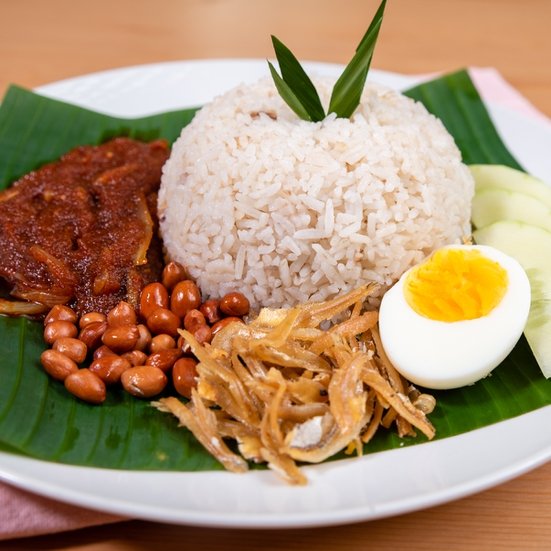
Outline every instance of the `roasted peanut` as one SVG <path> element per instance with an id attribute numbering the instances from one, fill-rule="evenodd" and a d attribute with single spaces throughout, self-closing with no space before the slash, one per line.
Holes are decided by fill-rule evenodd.
<path id="1" fill-rule="evenodd" d="M 172 291 L 170 303 L 170 308 L 178 317 L 183 318 L 191 309 L 198 309 L 201 304 L 201 294 L 199 289 L 193 281 L 189 280 L 184 280 L 177 283 Z"/>
<path id="2" fill-rule="evenodd" d="M 152 366 L 140 366 L 133 367 L 125 371 L 121 376 L 121 380 L 123 388 L 132 395 L 141 398 L 149 398 L 158 394 L 163 390 L 167 383 L 167 378 L 164 372 L 159 368 Z"/>
<path id="3" fill-rule="evenodd" d="M 95 404 L 100 404 L 106 399 L 106 387 L 104 382 L 95 374 L 88 369 L 84 368 L 72 373 L 65 379 L 64 383 L 66 388 L 70 393 L 87 402 Z"/>
<path id="4" fill-rule="evenodd" d="M 137 326 L 139 334 L 138 340 L 134 346 L 135 349 L 142 351 L 146 349 L 150 345 L 151 339 L 151 333 L 145 324 L 138 324 Z"/>
<path id="5" fill-rule="evenodd" d="M 218 332 L 222 329 L 222 328 L 231 323 L 237 322 L 244 323 L 242 319 L 238 317 L 232 316 L 224 318 L 223 319 L 213 325 L 211 329 L 213 338 Z"/>
<path id="6" fill-rule="evenodd" d="M 200 305 L 199 309 L 206 319 L 208 323 L 212 325 L 219 321 L 222 317 L 219 307 L 219 300 L 213 299 L 208 299 Z"/>
<path id="7" fill-rule="evenodd" d="M 84 342 L 78 339 L 69 337 L 63 337 L 56 340 L 53 344 L 53 350 L 60 352 L 72 360 L 77 363 L 83 362 L 87 354 L 87 348 Z"/>
<path id="8" fill-rule="evenodd" d="M 159 334 L 152 338 L 149 348 L 150 352 L 153 353 L 168 349 L 172 349 L 176 348 L 176 343 L 175 339 L 171 336 L 167 334 Z"/>
<path id="9" fill-rule="evenodd" d="M 177 336 L 177 331 L 180 326 L 180 318 L 174 313 L 172 311 L 165 308 L 157 308 L 147 319 L 147 326 L 153 334 L 159 334 L 164 333 L 173 336 Z"/>
<path id="10" fill-rule="evenodd" d="M 147 319 L 153 312 L 155 310 L 159 308 L 168 308 L 169 304 L 169 297 L 167 289 L 160 283 L 152 283 L 145 286 L 141 292 L 140 301 L 140 314 L 143 319 Z"/>
<path id="11" fill-rule="evenodd" d="M 176 361 L 176 360 L 180 358 L 182 354 L 182 350 L 175 348 L 163 350 L 152 354 L 146 359 L 145 365 L 152 366 L 156 367 L 160 369 L 164 372 L 170 370 Z"/>
<path id="12" fill-rule="evenodd" d="M 57 305 L 53 306 L 47 315 L 44 320 L 44 326 L 55 321 L 67 321 L 75 324 L 77 320 L 77 314 L 69 307 L 65 305 Z"/>
<path id="13" fill-rule="evenodd" d="M 85 343 L 89 350 L 93 350 L 100 346 L 102 337 L 105 332 L 107 328 L 107 322 L 105 321 L 102 322 L 98 321 L 97 322 L 93 322 L 87 325 L 83 328 L 81 330 L 78 337 L 81 341 Z"/>
<path id="14" fill-rule="evenodd" d="M 197 386 L 197 372 L 196 368 L 197 362 L 194 358 L 180 358 L 175 363 L 172 370 L 172 379 L 175 390 L 181 395 L 187 398 L 191 398 L 191 390 Z"/>
<path id="15" fill-rule="evenodd" d="M 58 321 L 53 321 L 47 324 L 44 329 L 44 339 L 47 343 L 51 345 L 58 339 L 64 337 L 76 337 L 78 331 L 74 323 L 64 320 L 56 320 Z"/>
<path id="16" fill-rule="evenodd" d="M 101 345 L 94 351 L 93 356 L 93 360 L 98 359 L 107 356 L 116 356 L 116 353 L 111 350 L 110 348 L 105 345 Z"/>
<path id="17" fill-rule="evenodd" d="M 203 344 L 208 343 L 212 340 L 212 328 L 205 324 L 204 325 L 200 325 L 196 327 L 193 331 L 190 331 L 193 335 L 199 344 Z"/>
<path id="18" fill-rule="evenodd" d="M 184 328 L 192 333 L 198 326 L 207 324 L 205 317 L 201 311 L 197 309 L 191 309 L 185 316 L 183 322 Z"/>
<path id="19" fill-rule="evenodd" d="M 108 326 L 102 337 L 102 342 L 112 350 L 117 353 L 127 352 L 133 349 L 139 337 L 139 331 L 136 325 L 122 325 L 113 327 Z"/>
<path id="20" fill-rule="evenodd" d="M 137 320 L 136 317 L 136 313 L 133 307 L 128 303 L 124 301 L 120 301 L 107 315 L 107 321 L 109 326 L 114 327 L 119 326 L 123 326 L 136 325 Z"/>
<path id="21" fill-rule="evenodd" d="M 79 321 L 79 326 L 81 329 L 93 323 L 104 322 L 107 320 L 105 314 L 98 312 L 89 312 L 82 315 Z"/>
<path id="22" fill-rule="evenodd" d="M 137 366 L 144 365 L 147 359 L 147 354 L 142 351 L 138 350 L 132 350 L 134 351 L 126 352 L 120 356 L 128 360 L 132 366 Z"/>
<path id="23" fill-rule="evenodd" d="M 187 278 L 188 277 L 185 268 L 180 264 L 176 262 L 169 262 L 164 268 L 162 274 L 162 284 L 169 290 L 173 289 L 174 286 L 179 282 Z"/>
<path id="24" fill-rule="evenodd" d="M 231 292 L 221 298 L 219 308 L 223 313 L 229 316 L 243 316 L 249 313 L 250 305 L 249 301 L 242 293 L 236 292 Z"/>
<path id="25" fill-rule="evenodd" d="M 132 367 L 129 360 L 120 356 L 114 355 L 108 355 L 93 361 L 90 365 L 89 370 L 96 375 L 105 383 L 109 385 L 119 382 L 123 372 Z"/>
<path id="26" fill-rule="evenodd" d="M 57 380 L 63 381 L 72 373 L 78 371 L 78 366 L 73 360 L 61 352 L 56 350 L 49 349 L 42 352 L 40 359 L 45 371 L 52 377 Z"/>

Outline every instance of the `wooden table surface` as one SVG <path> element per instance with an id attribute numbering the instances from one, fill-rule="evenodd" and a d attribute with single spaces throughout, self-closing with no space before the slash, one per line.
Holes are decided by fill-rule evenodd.
<path id="1" fill-rule="evenodd" d="M 156 2 L 137 0 L 99 0 L 83 3 L 67 0 L 0 0 L 0 95 L 11 82 L 30 87 L 99 70 L 169 60 L 234 57 L 272 57 L 270 34 L 278 35 L 302 59 L 347 62 L 376 8 L 377 0 L 164 0 Z M 121 550 L 136 549 L 258 549 L 329 550 L 374 548 L 383 549 L 551 549 L 551 462 L 531 472 L 490 490 L 445 505 L 398 517 L 340 527 L 294 530 L 247 531 L 193 528 L 134 521 L 3 543 L 1 549 Z M 544 113 L 551 115 L 551 31 L 551 1 L 540 0 L 389 0 L 373 67 L 406 73 L 448 71 L 466 66 L 492 66 Z"/>

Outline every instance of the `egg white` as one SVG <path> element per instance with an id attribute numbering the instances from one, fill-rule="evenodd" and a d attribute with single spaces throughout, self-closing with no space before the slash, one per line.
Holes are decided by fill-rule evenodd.
<path id="1" fill-rule="evenodd" d="M 530 284 L 526 273 L 516 260 L 491 247 L 476 245 L 453 245 L 445 248 L 477 249 L 486 257 L 497 262 L 507 271 L 508 285 L 504 296 L 499 304 L 487 315 L 476 319 L 453 322 L 434 321 L 418 314 L 408 304 L 404 295 L 404 282 L 409 270 L 403 274 L 400 279 L 382 298 L 379 315 L 379 329 L 384 350 L 392 363 L 401 374 L 414 384 L 433 389 L 449 389 L 469 385 L 488 375 L 510 353 L 524 330 L 530 307 Z"/>

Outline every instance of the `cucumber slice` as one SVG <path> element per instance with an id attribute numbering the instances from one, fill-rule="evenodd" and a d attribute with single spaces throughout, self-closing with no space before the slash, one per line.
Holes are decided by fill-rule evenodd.
<path id="1" fill-rule="evenodd" d="M 479 229 L 502 220 L 512 220 L 540 227 L 551 232 L 551 208 L 542 201 L 530 195 L 505 189 L 487 187 L 479 190 L 477 185 L 477 190 L 473 199 L 471 219 L 474 226 Z"/>
<path id="2" fill-rule="evenodd" d="M 551 187 L 541 180 L 523 172 L 503 165 L 472 165 L 469 167 L 475 180 L 475 188 L 477 193 L 483 190 L 491 188 L 496 188 L 516 192 L 520 192 L 533 197 L 541 201 L 551 210 Z"/>
<path id="3" fill-rule="evenodd" d="M 477 243 L 492 246 L 515 258 L 525 269 L 531 284 L 531 308 L 524 334 L 545 377 L 551 378 L 551 233 L 539 227 L 517 221 L 503 220 L 474 231 L 473 236 Z"/>

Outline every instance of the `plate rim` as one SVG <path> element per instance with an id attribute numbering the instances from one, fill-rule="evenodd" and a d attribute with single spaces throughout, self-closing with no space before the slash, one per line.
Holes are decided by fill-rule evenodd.
<path id="1" fill-rule="evenodd" d="M 173 484 L 175 478 L 202 479 L 199 483 L 213 477 L 220 480 L 245 476 L 251 476 L 273 486 L 273 473 L 268 470 L 237 474 L 220 471 L 185 472 L 179 473 L 164 471 L 132 471 L 75 466 L 34 459 L 0 451 L 0 480 L 24 490 L 62 502 L 116 516 L 182 525 L 220 528 L 251 529 L 300 528 L 337 525 L 374 520 L 409 513 L 454 501 L 494 487 L 524 474 L 544 464 L 551 459 L 551 434 L 547 445 L 536 453 L 518 459 L 512 464 L 508 464 L 478 479 L 468 479 L 452 486 L 444 486 L 437 491 L 430 492 L 421 499 L 412 496 L 398 502 L 392 501 L 381 507 L 358 506 L 336 511 L 312 511 L 295 515 L 274 515 L 268 512 L 249 512 L 245 515 L 229 515 L 225 512 L 208 513 L 191 510 L 179 511 L 137 504 L 129 500 L 108 498 L 94 494 L 83 495 L 80 491 L 50 481 L 49 477 L 44 475 L 56 470 L 60 476 L 70 474 L 85 477 L 93 473 L 103 478 L 107 475 L 107 484 L 115 482 L 118 477 L 128 475 L 131 483 L 145 475 L 157 482 L 161 479 Z M 543 428 L 551 417 L 551 405 L 528 413 L 482 428 L 434 442 L 427 442 L 406 448 L 376 452 L 365 457 L 387 460 L 391 457 L 410 455 L 428 455 L 416 453 L 422 448 L 447 447 L 446 441 L 457 443 L 462 440 L 472 440 L 474 436 L 480 436 L 476 439 L 481 445 L 490 428 L 494 435 L 500 434 L 502 428 L 513 423 L 523 428 L 526 423 Z M 330 471 L 334 465 L 348 463 L 348 467 L 359 462 L 363 458 L 352 458 L 304 468 L 310 474 L 322 466 L 325 471 Z M 14 464 L 18 459 L 37 470 L 38 475 L 29 476 L 17 468 L 6 468 L 6 462 Z M 296 488 L 281 482 L 278 487 L 292 493 Z"/>

